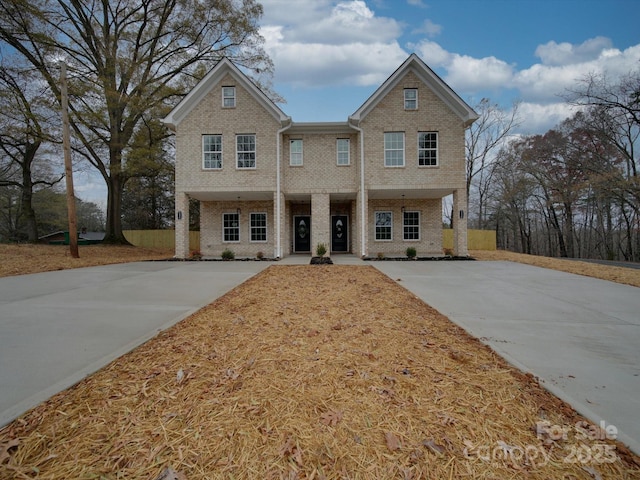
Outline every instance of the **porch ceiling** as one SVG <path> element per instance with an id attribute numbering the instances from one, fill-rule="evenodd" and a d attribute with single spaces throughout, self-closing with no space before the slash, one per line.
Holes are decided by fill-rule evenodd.
<path id="1" fill-rule="evenodd" d="M 192 198 L 202 201 L 269 201 L 274 199 L 274 192 L 270 191 L 248 191 L 245 190 L 241 191 L 206 191 L 184 192 Z"/>
<path id="2" fill-rule="evenodd" d="M 368 199 L 382 199 L 386 200 L 393 199 L 428 199 L 442 198 L 453 193 L 453 189 L 368 189 Z"/>

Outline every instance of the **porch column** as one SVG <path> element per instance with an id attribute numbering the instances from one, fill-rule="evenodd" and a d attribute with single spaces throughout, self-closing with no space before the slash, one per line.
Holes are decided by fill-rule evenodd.
<path id="1" fill-rule="evenodd" d="M 189 258 L 189 199 L 188 195 L 182 192 L 176 192 L 175 197 L 175 258 Z"/>
<path id="2" fill-rule="evenodd" d="M 358 194 L 357 201 L 356 215 L 357 219 L 356 223 L 358 232 L 357 239 L 357 251 L 362 258 L 368 255 L 368 234 L 369 236 L 368 228 L 369 224 L 368 219 L 368 194 L 366 190 L 363 190 Z"/>
<path id="3" fill-rule="evenodd" d="M 286 228 L 285 223 L 286 214 L 285 209 L 285 199 L 284 194 L 276 192 L 274 192 L 273 202 L 274 234 L 274 258 L 283 258 L 284 256 L 283 252 L 284 246 Z"/>
<path id="4" fill-rule="evenodd" d="M 454 255 L 459 256 L 468 256 L 467 237 L 467 207 L 466 196 L 464 190 L 454 190 L 453 195 L 453 220 L 454 240 L 453 245 Z"/>
<path id="5" fill-rule="evenodd" d="M 330 251 L 331 242 L 330 219 L 330 194 L 312 194 L 311 199 L 311 238 L 312 242 L 311 247 L 312 257 L 316 252 L 316 248 L 319 243 L 324 243 L 329 253 Z"/>

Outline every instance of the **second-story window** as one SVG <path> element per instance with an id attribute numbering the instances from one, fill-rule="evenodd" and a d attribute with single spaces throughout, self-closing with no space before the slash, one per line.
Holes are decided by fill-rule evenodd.
<path id="1" fill-rule="evenodd" d="M 438 136 L 437 132 L 419 132 L 418 137 L 418 162 L 419 166 L 438 166 Z"/>
<path id="2" fill-rule="evenodd" d="M 405 88 L 404 91 L 404 110 L 416 110 L 418 107 L 418 90 L 414 88 Z"/>
<path id="3" fill-rule="evenodd" d="M 290 140 L 290 166 L 303 166 L 303 140 L 299 139 Z"/>
<path id="4" fill-rule="evenodd" d="M 236 144 L 237 166 L 238 169 L 256 169 L 256 136 L 253 134 L 236 135 Z"/>
<path id="5" fill-rule="evenodd" d="M 222 89 L 222 106 L 225 108 L 234 108 L 236 105 L 236 88 L 233 86 L 223 86 Z"/>
<path id="6" fill-rule="evenodd" d="M 202 135 L 203 143 L 203 169 L 222 169 L 222 135 Z"/>
<path id="7" fill-rule="evenodd" d="M 384 163 L 385 167 L 404 167 L 404 132 L 384 132 Z"/>
<path id="8" fill-rule="evenodd" d="M 341 166 L 350 165 L 350 139 L 337 139 L 337 165 Z"/>

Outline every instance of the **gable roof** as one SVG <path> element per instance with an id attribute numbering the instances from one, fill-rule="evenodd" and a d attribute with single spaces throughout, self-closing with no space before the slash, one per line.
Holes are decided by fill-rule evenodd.
<path id="1" fill-rule="evenodd" d="M 424 83 L 462 120 L 465 127 L 471 125 L 475 120 L 479 118 L 478 114 L 463 100 L 429 67 L 413 52 L 405 61 L 365 102 L 360 108 L 349 117 L 349 120 L 357 123 L 364 119 L 375 107 L 398 83 L 408 72 L 412 72 Z"/>
<path id="2" fill-rule="evenodd" d="M 251 94 L 264 108 L 268 112 L 279 122 L 283 124 L 290 122 L 292 120 L 244 74 L 238 68 L 233 62 L 224 56 L 205 76 L 173 109 L 162 121 L 174 130 L 177 126 L 227 74 L 231 75 L 235 81 Z"/>

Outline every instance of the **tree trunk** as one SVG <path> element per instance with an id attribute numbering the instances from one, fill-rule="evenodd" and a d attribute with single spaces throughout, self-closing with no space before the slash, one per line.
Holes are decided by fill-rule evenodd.
<path id="1" fill-rule="evenodd" d="M 109 175 L 105 178 L 108 190 L 105 235 L 102 243 L 120 245 L 131 245 L 124 236 L 122 229 L 122 220 L 121 216 L 122 208 L 122 198 L 125 180 L 122 170 L 122 149 L 117 146 L 110 146 L 110 152 Z M 116 143 L 112 134 L 112 142 Z"/>

